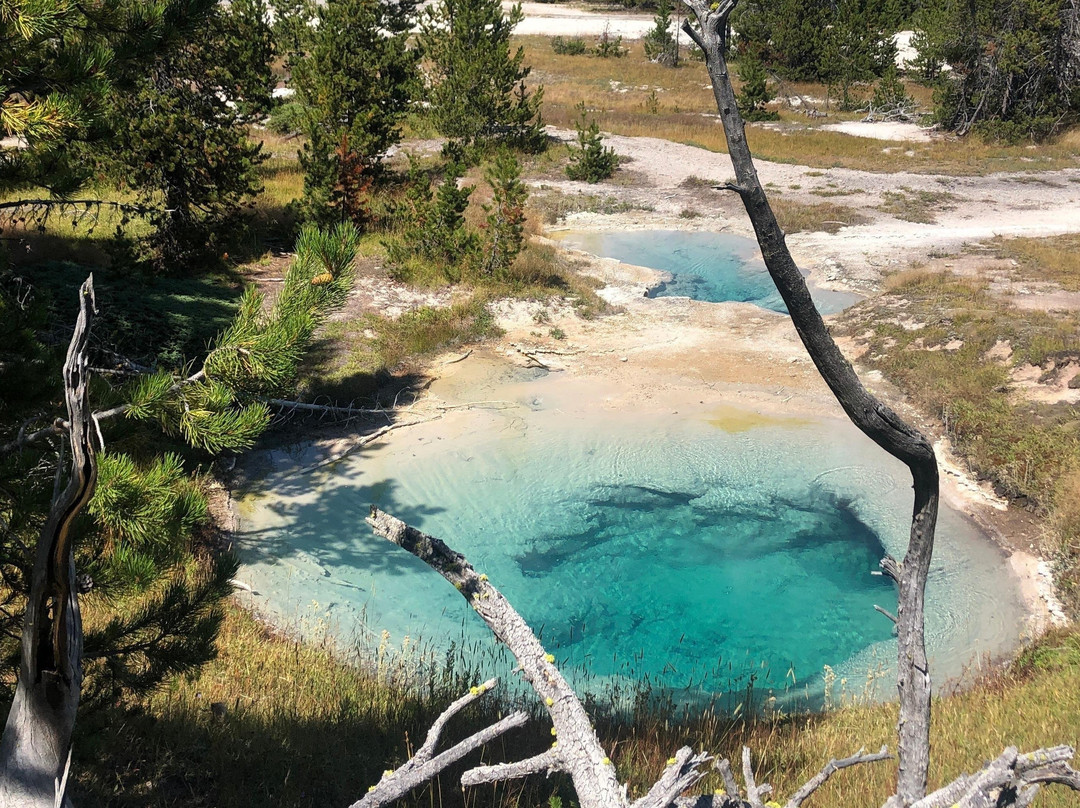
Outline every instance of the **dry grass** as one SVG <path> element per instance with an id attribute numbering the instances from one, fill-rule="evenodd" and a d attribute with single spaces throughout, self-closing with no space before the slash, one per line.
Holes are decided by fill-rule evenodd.
<path id="1" fill-rule="evenodd" d="M 937 212 L 953 209 L 957 197 L 951 193 L 920 190 L 914 190 L 902 186 L 898 191 L 887 191 L 883 193 L 883 201 L 878 209 L 899 219 L 919 223 L 935 223 Z"/>
<path id="2" fill-rule="evenodd" d="M 451 660 L 421 667 L 415 653 L 398 663 L 382 653 L 343 664 L 326 643 L 302 644 L 267 631 L 241 609 L 228 609 L 218 658 L 191 680 L 178 679 L 162 692 L 103 716 L 83 720 L 74 767 L 80 803 L 177 808 L 232 808 L 346 805 L 360 797 L 385 769 L 399 764 L 443 706 L 485 675 Z M 895 746 L 895 705 L 847 706 L 819 716 L 729 718 L 710 710 L 682 713 L 658 701 L 640 703 L 633 715 L 618 717 L 593 709 L 598 734 L 634 795 L 653 781 L 674 749 L 686 744 L 736 759 L 744 742 L 753 749 L 760 780 L 772 783 L 778 796 L 787 797 L 831 757 L 844 757 L 861 747 Z M 1080 635 L 1062 631 L 1048 637 L 1010 669 L 994 671 L 968 691 L 934 700 L 931 787 L 973 770 L 1011 743 L 1028 750 L 1052 744 L 1080 742 Z M 535 777 L 509 786 L 461 791 L 456 784 L 457 768 L 401 802 L 414 808 L 536 808 L 557 792 L 572 800 L 566 779 Z M 894 784 L 894 764 L 887 762 L 840 772 L 814 797 L 814 805 L 868 808 L 882 804 Z M 538 718 L 528 727 L 492 745 L 483 756 L 487 761 L 518 759 L 550 745 L 546 721 Z M 456 738 L 494 719 L 505 706 L 481 702 L 449 727 L 447 737 Z M 1042 808 L 1075 806 L 1075 795 L 1051 788 L 1035 803 Z M 709 775 L 704 789 L 721 787 L 715 775 Z"/>
<path id="3" fill-rule="evenodd" d="M 554 224 L 569 214 L 580 212 L 588 212 L 609 215 L 637 210 L 644 211 L 653 210 L 652 206 L 630 202 L 609 194 L 590 194 L 584 193 L 566 194 L 558 189 L 541 186 L 531 194 L 528 205 L 531 212 L 545 224 Z"/>
<path id="4" fill-rule="evenodd" d="M 1080 291 L 1080 235 L 1069 234 L 1055 237 L 999 239 L 994 242 L 1003 257 L 1012 258 L 1019 262 L 1021 277 L 1037 281 L 1050 281 L 1069 291 Z"/>
<path id="5" fill-rule="evenodd" d="M 640 42 L 630 43 L 630 53 L 621 59 L 555 55 L 547 37 L 522 37 L 517 40 L 526 48 L 526 63 L 533 66 L 530 83 L 545 85 L 544 118 L 548 123 L 570 129 L 576 117 L 575 105 L 582 99 L 603 130 L 623 135 L 656 137 L 725 153 L 726 144 L 703 63 L 686 61 L 676 70 L 645 61 Z M 974 175 L 998 171 L 1050 170 L 1077 166 L 1077 144 L 1080 134 L 1066 133 L 1054 143 L 1037 147 L 988 145 L 974 138 L 917 143 L 884 142 L 821 130 L 820 124 L 851 116 L 835 116 L 814 122 L 799 113 L 782 110 L 780 128 L 749 125 L 747 138 L 755 157 L 821 168 L 841 167 L 881 172 L 901 171 Z M 827 90 L 822 85 L 795 84 L 792 88 L 805 96 L 824 98 Z M 908 91 L 925 101 L 926 89 L 910 83 Z"/>
<path id="6" fill-rule="evenodd" d="M 785 199 L 774 192 L 769 194 L 771 206 L 782 229 L 787 233 L 824 231 L 834 234 L 843 227 L 868 223 L 870 219 L 855 209 L 845 205 L 829 202 L 807 204 Z"/>
<path id="7" fill-rule="evenodd" d="M 1080 422 L 1070 404 L 1036 404 L 1013 392 L 1010 371 L 1026 363 L 1041 367 L 1049 377 L 1072 361 L 1080 361 L 1080 315 L 1019 310 L 989 292 L 983 281 L 939 271 L 916 269 L 894 275 L 887 281 L 885 294 L 856 306 L 842 317 L 842 327 L 850 336 L 872 331 L 865 361 L 901 387 L 922 409 L 938 418 L 976 475 L 993 481 L 1000 491 L 1048 517 L 1049 526 L 1041 552 L 1057 562 L 1057 580 L 1068 609 L 1080 613 L 1080 518 L 1075 505 L 1080 464 Z M 1006 340 L 1014 351 L 1006 364 L 986 356 L 998 340 Z"/>

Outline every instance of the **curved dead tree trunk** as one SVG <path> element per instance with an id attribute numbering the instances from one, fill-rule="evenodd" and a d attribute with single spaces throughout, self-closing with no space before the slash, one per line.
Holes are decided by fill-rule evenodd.
<path id="1" fill-rule="evenodd" d="M 63 370 L 72 469 L 66 487 L 54 500 L 39 540 L 21 640 L 21 661 L 17 689 L 0 744 L 0 804 L 8 808 L 55 808 L 63 803 L 70 759 L 71 741 L 81 689 L 82 628 L 74 566 L 72 524 L 93 493 L 97 470 L 92 437 L 95 431 L 88 402 L 88 373 L 86 352 L 95 305 L 92 275 L 80 288 L 80 311 Z"/>
<path id="2" fill-rule="evenodd" d="M 937 460 L 929 441 L 866 390 L 836 345 L 816 309 L 802 275 L 786 246 L 784 234 L 777 222 L 759 180 L 746 139 L 726 61 L 728 18 L 737 0 L 725 0 L 711 4 L 702 0 L 684 0 L 699 21 L 696 29 L 685 20 L 683 28 L 703 51 L 737 180 L 725 188 L 739 194 L 752 223 L 766 266 L 786 305 L 799 336 L 820 373 L 853 423 L 876 443 L 908 466 L 913 479 L 914 503 L 908 550 L 901 562 L 888 557 L 882 561 L 882 569 L 898 584 L 899 598 L 897 618 L 898 654 L 898 686 L 900 703 L 897 801 L 906 807 L 925 795 L 929 762 L 930 680 L 924 641 L 924 593 L 933 547 L 939 497 Z"/>

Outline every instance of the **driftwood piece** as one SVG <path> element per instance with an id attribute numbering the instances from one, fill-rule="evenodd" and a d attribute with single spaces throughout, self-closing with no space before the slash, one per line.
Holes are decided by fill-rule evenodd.
<path id="1" fill-rule="evenodd" d="M 95 432 L 88 400 L 88 372 L 87 349 L 95 306 L 92 274 L 80 287 L 80 310 L 63 369 L 63 377 L 71 454 L 70 474 L 66 486 L 54 499 L 39 539 L 21 638 L 21 658 L 17 688 L 0 743 L 0 805 L 11 808 L 55 808 L 64 802 L 72 737 L 81 689 L 82 627 L 74 565 L 72 525 L 93 494 L 98 472 L 93 441 Z"/>
<path id="2" fill-rule="evenodd" d="M 510 729 L 523 726 L 529 718 L 525 712 L 514 712 L 492 725 L 470 736 L 439 755 L 434 755 L 441 733 L 449 719 L 481 696 L 495 688 L 497 680 L 491 679 L 472 690 L 448 706 L 432 725 L 421 748 L 403 765 L 395 770 L 387 771 L 362 799 L 352 804 L 351 808 L 367 808 L 384 805 L 400 798 L 416 787 L 430 780 L 446 768 Z"/>

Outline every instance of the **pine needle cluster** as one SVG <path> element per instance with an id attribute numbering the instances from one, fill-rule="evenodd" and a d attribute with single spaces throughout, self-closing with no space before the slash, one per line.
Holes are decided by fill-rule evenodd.
<path id="1" fill-rule="evenodd" d="M 233 322 L 214 339 L 201 369 L 158 370 L 141 374 L 117 390 L 95 382 L 94 397 L 123 402 L 98 414 L 107 450 L 99 455 L 98 487 L 79 522 L 76 563 L 86 616 L 84 704 L 108 703 L 125 691 L 150 689 L 171 674 L 191 671 L 213 657 L 222 601 L 231 591 L 237 563 L 229 553 L 208 553 L 198 537 L 207 523 L 208 505 L 205 480 L 191 462 L 249 447 L 271 421 L 272 397 L 289 391 L 300 361 L 325 317 L 344 303 L 351 287 L 358 234 L 350 224 L 327 231 L 305 228 L 296 243 L 296 256 L 273 303 L 249 288 Z M 9 673 L 18 660 L 18 640 L 34 545 L 51 500 L 59 446 L 42 442 L 0 455 L 0 663 Z M 54 348 L 35 342 L 35 327 L 44 325 L 44 310 L 13 279 L 0 277 L 0 311 L 11 314 L 0 330 L 35 346 L 0 364 L 0 446 L 15 438 L 27 424 L 51 422 L 50 408 L 55 406 L 55 385 L 38 386 L 36 399 L 16 396 L 7 383 L 32 367 L 38 373 L 55 366 Z M 2 673 L 0 681 L 10 684 L 15 677 Z"/>
<path id="2" fill-rule="evenodd" d="M 486 221 L 478 228 L 470 227 L 466 215 L 475 186 L 461 182 L 464 172 L 463 164 L 452 161 L 446 166 L 442 180 L 434 191 L 427 177 L 414 163 L 411 167 L 408 191 L 399 211 L 401 226 L 398 234 L 386 243 L 389 258 L 398 268 L 398 274 L 408 275 L 400 269 L 418 261 L 432 266 L 447 280 L 454 282 L 469 281 L 508 280 L 510 267 L 524 246 L 525 205 L 529 191 L 520 178 L 520 164 L 512 152 L 505 148 L 499 150 L 484 174 L 492 192 L 492 201 L 483 206 Z"/>

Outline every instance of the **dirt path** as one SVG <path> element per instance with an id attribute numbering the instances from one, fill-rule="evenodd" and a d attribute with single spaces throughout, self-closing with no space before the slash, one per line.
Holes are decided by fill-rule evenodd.
<path id="1" fill-rule="evenodd" d="M 599 12 L 558 5 L 535 2 L 521 3 L 525 19 L 515 28 L 514 35 L 564 36 L 597 37 L 606 30 L 611 36 L 620 36 L 626 39 L 638 39 L 654 27 L 653 14 L 629 13 L 625 11 L 609 12 Z M 507 10 L 514 5 L 510 2 L 504 2 L 503 7 Z"/>

